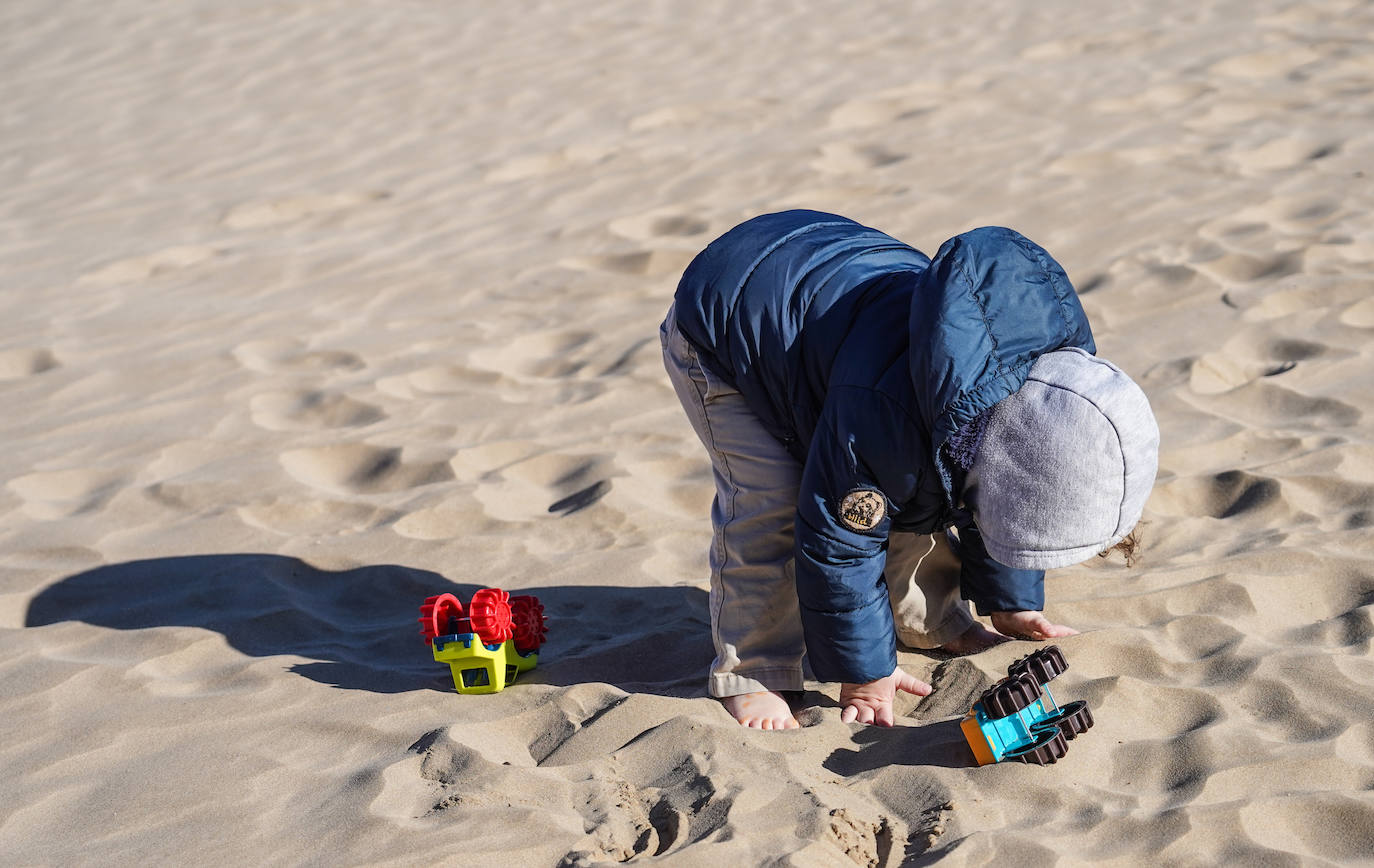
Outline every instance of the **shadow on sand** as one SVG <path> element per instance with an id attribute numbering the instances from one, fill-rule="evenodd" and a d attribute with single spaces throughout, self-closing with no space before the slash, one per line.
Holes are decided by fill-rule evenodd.
<path id="1" fill-rule="evenodd" d="M 43 590 L 31 602 L 25 624 L 31 628 L 71 620 L 121 630 L 168 626 L 197 627 L 218 632 L 237 650 L 252 656 L 294 655 L 314 661 L 291 665 L 290 671 L 325 685 L 390 694 L 414 690 L 453 690 L 447 666 L 435 663 L 419 635 L 418 608 L 427 596 L 450 591 L 466 602 L 479 586 L 455 583 L 434 572 L 395 565 L 374 565 L 336 572 L 318 569 L 296 558 L 269 554 L 219 554 L 151 559 L 104 566 L 68 577 Z M 712 654 L 706 591 L 690 586 L 652 587 L 575 586 L 522 588 L 519 592 L 537 595 L 545 607 L 550 629 L 538 668 L 521 676 L 521 681 L 564 686 L 592 681 L 607 682 L 623 690 L 675 696 L 700 696 Z"/>
<path id="2" fill-rule="evenodd" d="M 848 777 L 894 766 L 912 766 L 954 768 L 976 768 L 976 762 L 961 732 L 959 718 L 914 726 L 897 725 L 891 728 L 867 727 L 855 732 L 853 738 L 856 749 L 844 748 L 833 751 L 823 763 L 824 767 L 835 774 Z"/>

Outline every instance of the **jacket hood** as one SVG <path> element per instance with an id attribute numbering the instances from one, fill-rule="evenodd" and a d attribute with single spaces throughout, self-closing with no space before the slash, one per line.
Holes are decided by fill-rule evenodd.
<path id="1" fill-rule="evenodd" d="M 960 495 L 957 469 L 942 449 L 954 432 L 1022 387 L 1035 360 L 1045 353 L 1072 346 L 1094 354 L 1096 349 L 1087 318 L 1063 268 L 1041 247 L 1010 228 L 983 227 L 946 240 L 918 281 L 910 307 L 911 373 L 918 410 L 931 437 L 932 460 L 939 473 L 949 508 L 957 505 Z"/>

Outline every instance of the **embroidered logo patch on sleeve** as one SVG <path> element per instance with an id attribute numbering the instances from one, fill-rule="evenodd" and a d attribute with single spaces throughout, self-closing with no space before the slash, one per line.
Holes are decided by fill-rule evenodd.
<path id="1" fill-rule="evenodd" d="M 855 531 L 862 532 L 872 530 L 884 519 L 886 511 L 885 500 L 880 493 L 871 489 L 861 488 L 850 491 L 843 499 L 840 506 L 840 518 L 845 525 Z"/>

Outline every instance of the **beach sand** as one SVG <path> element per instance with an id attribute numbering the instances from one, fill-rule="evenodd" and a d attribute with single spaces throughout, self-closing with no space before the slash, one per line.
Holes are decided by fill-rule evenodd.
<path id="1" fill-rule="evenodd" d="M 673 865 L 1347 865 L 1374 860 L 1374 122 L 1374 5 L 1356 2 L 958 3 L 662 3 L 182 2 L 11 2 L 0 9 L 0 863 L 11 864 L 342 864 L 548 866 L 660 860 Z M 1138 565 L 1094 560 L 1048 578 L 1048 615 L 1084 632 L 1059 643 L 1069 663 L 1056 695 L 1089 701 L 1097 722 L 1055 766 L 974 766 L 956 724 L 975 696 L 1031 642 L 953 660 L 903 651 L 901 665 L 936 686 L 929 699 L 902 698 L 893 730 L 840 723 L 836 685 L 812 684 L 799 732 L 747 732 L 705 695 L 710 470 L 663 373 L 656 331 L 682 268 L 708 240 L 753 214 L 793 207 L 838 211 L 932 253 L 945 238 L 982 224 L 1011 225 L 1053 251 L 1080 290 L 1102 351 L 1145 387 L 1162 426 L 1161 464 Z M 551 626 L 539 667 L 499 695 L 460 696 L 420 639 L 414 619 L 425 596 L 493 586 L 540 596 Z"/>

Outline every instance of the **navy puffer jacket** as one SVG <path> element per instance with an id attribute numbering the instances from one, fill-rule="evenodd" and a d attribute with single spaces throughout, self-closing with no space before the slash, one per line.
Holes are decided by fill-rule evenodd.
<path id="1" fill-rule="evenodd" d="M 962 593 L 982 612 L 1043 609 L 1043 572 L 1011 569 L 991 560 L 958 501 L 962 475 L 941 448 L 958 428 L 1021 387 L 1036 357 L 1071 345 L 1096 352 L 1087 319 L 1066 274 L 1043 249 L 1008 228 L 981 228 L 947 240 L 933 260 L 898 240 L 838 215 L 798 210 L 760 216 L 739 225 L 709 245 L 687 268 L 674 295 L 678 326 L 713 372 L 734 384 L 762 422 L 804 466 L 795 526 L 795 572 L 809 662 L 819 680 L 862 683 L 889 675 L 896 666 L 895 636 L 883 574 L 888 535 L 897 531 L 927 533 L 960 523 Z"/>

